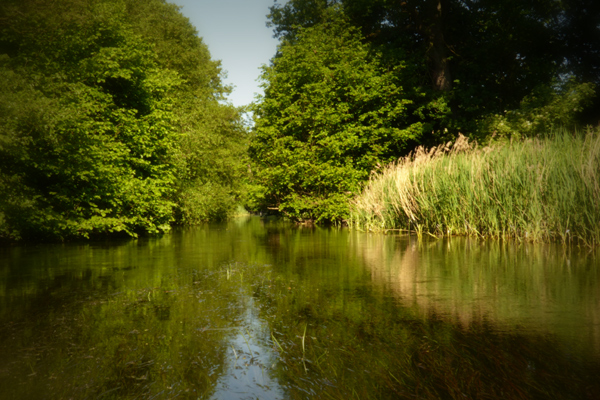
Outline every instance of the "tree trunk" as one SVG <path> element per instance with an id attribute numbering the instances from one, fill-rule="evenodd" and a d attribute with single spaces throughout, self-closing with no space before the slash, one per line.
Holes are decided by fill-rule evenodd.
<path id="1" fill-rule="evenodd" d="M 442 10 L 442 0 L 427 0 L 428 11 L 431 13 L 430 26 L 428 27 L 429 45 L 427 53 L 430 63 L 430 70 L 432 82 L 434 89 L 440 91 L 448 91 L 452 89 L 452 82 L 449 65 L 448 54 L 448 49 L 445 42 L 443 33 Z"/>

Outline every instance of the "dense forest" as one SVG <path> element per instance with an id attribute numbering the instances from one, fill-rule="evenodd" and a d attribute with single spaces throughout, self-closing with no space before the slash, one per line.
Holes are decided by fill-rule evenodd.
<path id="1" fill-rule="evenodd" d="M 0 6 L 0 189 L 0 235 L 10 239 L 64 239 L 119 232 L 130 236 L 168 231 L 172 223 L 194 223 L 202 220 L 224 218 L 231 214 L 239 200 L 247 134 L 239 110 L 223 101 L 231 89 L 223 85 L 220 63 L 211 59 L 207 48 L 188 19 L 182 16 L 177 6 L 161 0 L 138 1 L 134 0 L 3 0 Z"/>
<path id="2" fill-rule="evenodd" d="M 600 117 L 600 98 L 596 95 L 600 77 L 600 3 L 594 0 L 531 0 L 507 1 L 477 0 L 292 0 L 271 7 L 269 21 L 281 43 L 273 63 L 263 69 L 262 80 L 265 95 L 255 104 L 256 125 L 249 152 L 254 164 L 254 184 L 248 193 L 255 208 L 276 209 L 297 220 L 342 221 L 347 219 L 349 200 L 358 195 L 372 171 L 411 152 L 418 146 L 432 147 L 455 139 L 461 133 L 482 143 L 544 135 L 559 127 L 573 129 L 588 124 L 598 124 Z"/>
<path id="3" fill-rule="evenodd" d="M 271 62 L 263 67 L 260 79 L 264 92 L 250 108 L 254 117 L 253 127 L 244 123 L 244 111 L 226 102 L 231 89 L 222 83 L 223 72 L 193 27 L 176 6 L 163 0 L 56 0 L 4 0 L 0 5 L 0 233 L 1 239 L 66 239 L 118 233 L 131 236 L 168 231 L 173 224 L 189 224 L 230 217 L 239 203 L 252 212 L 274 212 L 296 220 L 342 223 L 349 219 L 350 200 L 360 194 L 372 173 L 421 146 L 431 147 L 454 140 L 461 134 L 483 143 L 542 137 L 558 127 L 575 130 L 600 121 L 600 3 L 592 0 L 291 0 L 271 7 L 267 22 L 281 42 Z"/>

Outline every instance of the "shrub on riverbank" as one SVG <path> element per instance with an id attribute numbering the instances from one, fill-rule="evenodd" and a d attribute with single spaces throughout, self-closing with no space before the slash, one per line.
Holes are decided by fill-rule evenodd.
<path id="1" fill-rule="evenodd" d="M 544 138 L 527 139 L 521 142 L 498 143 L 487 147 L 480 147 L 461 136 L 454 144 L 443 145 L 429 150 L 422 148 L 373 174 L 365 190 L 352 201 L 350 222 L 352 226 L 368 230 L 409 229 L 436 235 L 469 235 L 498 238 L 514 238 L 539 241 L 556 240 L 581 242 L 591 246 L 600 244 L 600 129 L 589 129 L 586 134 L 561 132 L 555 132 Z"/>

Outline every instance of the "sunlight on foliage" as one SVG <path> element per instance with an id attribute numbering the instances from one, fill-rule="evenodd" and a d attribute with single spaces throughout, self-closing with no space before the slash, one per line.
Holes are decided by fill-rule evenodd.
<path id="1" fill-rule="evenodd" d="M 405 94 L 396 77 L 406 66 L 400 65 L 391 70 L 383 67 L 370 47 L 362 43 L 358 30 L 349 26 L 340 13 L 332 12 L 330 21 L 300 32 L 297 42 L 285 42 L 279 47 L 280 56 L 274 59 L 273 65 L 264 68 L 262 78 L 265 94 L 255 106 L 256 125 L 254 137 L 250 146 L 250 156 L 253 161 L 253 176 L 256 187 L 250 192 L 255 209 L 276 209 L 295 220 L 340 221 L 348 216 L 347 201 L 353 193 L 358 193 L 369 172 L 379 161 L 386 160 L 406 148 L 408 142 L 420 138 L 423 128 L 420 122 L 412 123 L 409 110 L 412 102 Z"/>
<path id="2" fill-rule="evenodd" d="M 167 232 L 174 222 L 188 223 L 213 218 L 213 204 L 186 202 L 185 192 L 219 188 L 219 208 L 233 209 L 238 198 L 245 147 L 245 129 L 240 122 L 240 110 L 221 102 L 230 90 L 221 83 L 221 65 L 211 59 L 207 48 L 187 19 L 180 14 L 176 6 L 159 0 L 140 3 L 130 0 L 89 1 L 65 0 L 49 3 L 38 0 L 16 1 L 9 0 L 0 7 L 0 19 L 4 20 L 0 34 L 0 111 L 3 116 L 0 126 L 0 187 L 5 194 L 0 200 L 3 224 L 0 236 L 7 238 L 63 239 L 109 233 L 138 234 Z M 191 213 L 193 218 L 182 217 Z"/>

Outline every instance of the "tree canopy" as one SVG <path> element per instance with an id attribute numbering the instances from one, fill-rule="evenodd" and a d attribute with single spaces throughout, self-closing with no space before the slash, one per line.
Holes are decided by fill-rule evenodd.
<path id="1" fill-rule="evenodd" d="M 600 13 L 581 12 L 597 10 L 599 6 L 592 0 L 529 0 L 525 1 L 457 0 L 291 0 L 270 7 L 269 24 L 282 42 L 272 64 L 264 69 L 262 77 L 265 96 L 258 99 L 255 109 L 256 124 L 250 152 L 254 165 L 255 186 L 251 192 L 254 209 L 277 209 L 296 219 L 341 220 L 345 218 L 345 197 L 359 189 L 376 165 L 404 155 L 418 145 L 432 146 L 456 138 L 459 133 L 485 141 L 492 137 L 515 138 L 544 133 L 556 126 L 592 122 L 599 105 L 595 89 L 600 82 Z"/>
<path id="2" fill-rule="evenodd" d="M 486 115 L 518 108 L 523 98 L 541 86 L 556 86 L 570 76 L 580 83 L 600 84 L 600 7 L 595 0 L 529 0 L 524 1 L 460 0 L 291 0 L 284 4 L 271 7 L 270 22 L 277 37 L 292 39 L 304 28 L 323 22 L 327 17 L 327 10 L 339 6 L 353 25 L 360 28 L 365 41 L 374 44 L 385 54 L 389 64 L 402 61 L 421 66 L 418 73 L 423 85 L 433 89 L 431 96 L 447 98 L 452 110 L 452 125 L 448 119 L 445 127 L 473 131 L 478 128 L 471 123 Z"/>
<path id="3" fill-rule="evenodd" d="M 247 192 L 246 203 L 254 211 L 274 209 L 296 219 L 342 221 L 347 217 L 348 198 L 359 191 L 373 170 L 421 145 L 436 145 L 462 134 L 482 140 L 538 135 L 558 125 L 597 123 L 600 98 L 595 91 L 600 82 L 600 7 L 595 0 L 295 0 L 270 7 L 269 23 L 281 41 L 278 52 L 261 77 L 265 93 L 254 105 L 255 124 L 251 136 L 241 117 L 243 111 L 228 104 L 221 68 L 178 7 L 163 0 L 3 0 L 0 9 L 0 238 L 72 238 L 116 232 L 130 234 L 166 232 L 172 223 L 192 223 L 228 217 Z M 250 173 L 252 184 L 244 185 Z"/>
<path id="4" fill-rule="evenodd" d="M 183 222 L 225 216 L 233 206 L 240 169 L 238 160 L 243 157 L 244 130 L 238 110 L 222 102 L 229 89 L 222 84 L 220 64 L 211 59 L 207 48 L 187 19 L 180 14 L 177 7 L 162 0 L 139 2 L 131 0 L 62 0 L 51 2 L 40 0 L 5 0 L 0 6 L 0 141 L 0 234 L 10 238 L 68 238 L 115 232 L 130 234 L 164 232 L 176 219 Z M 216 195 L 222 201 L 220 210 L 204 209 Z M 201 194 L 204 186 L 219 187 L 218 191 Z M 216 146 L 221 153 L 213 154 Z"/>
<path id="5" fill-rule="evenodd" d="M 408 143 L 419 141 L 424 126 L 413 117 L 414 111 L 411 96 L 399 83 L 398 76 L 407 73 L 408 67 L 400 64 L 389 70 L 380 65 L 377 55 L 370 54 L 370 47 L 362 43 L 357 29 L 350 26 L 340 14 L 334 11 L 327 23 L 303 30 L 294 41 L 285 40 L 279 49 L 280 53 L 271 66 L 264 68 L 262 78 L 265 94 L 255 109 L 256 122 L 255 133 L 250 148 L 250 156 L 256 161 L 254 173 L 257 184 L 254 188 L 254 201 L 259 205 L 276 208 L 292 216 L 305 219 L 327 220 L 338 219 L 347 213 L 347 199 L 360 190 L 360 185 L 377 163 L 403 151 Z"/>

